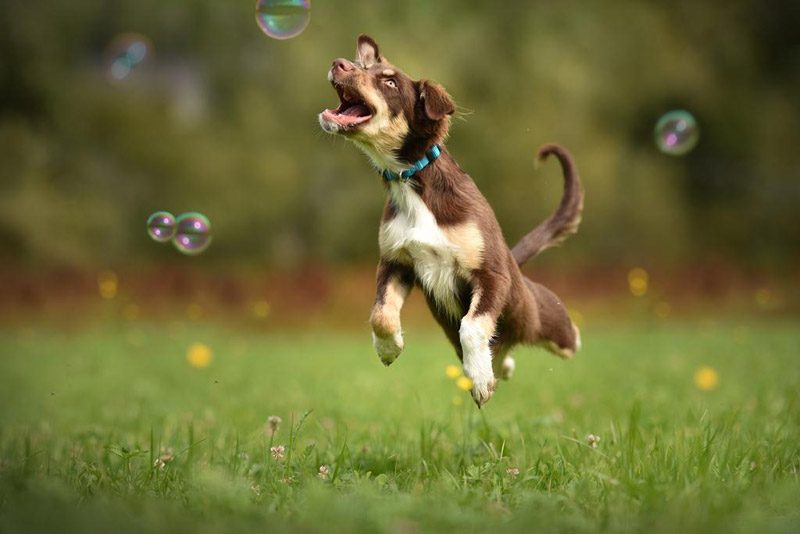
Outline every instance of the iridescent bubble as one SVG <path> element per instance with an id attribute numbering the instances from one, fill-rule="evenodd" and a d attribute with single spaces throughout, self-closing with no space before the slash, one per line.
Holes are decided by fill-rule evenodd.
<path id="1" fill-rule="evenodd" d="M 297 36 L 306 28 L 310 20 L 310 0 L 258 0 L 256 4 L 256 20 L 258 25 L 265 34 L 276 39 L 287 39 Z"/>
<path id="2" fill-rule="evenodd" d="M 176 222 L 175 218 L 171 213 L 164 211 L 159 211 L 150 215 L 147 221 L 147 232 L 150 237 L 157 242 L 162 243 L 169 241 L 174 237 L 176 230 Z"/>
<path id="3" fill-rule="evenodd" d="M 667 113 L 660 118 L 655 127 L 655 140 L 658 147 L 661 151 L 667 154 L 677 156 L 683 155 L 687 153 L 695 147 L 699 139 L 700 132 L 695 119 L 689 111 L 681 110 L 675 110 Z"/>
<path id="4" fill-rule="evenodd" d="M 142 35 L 131 33 L 125 33 L 117 36 L 113 39 L 107 48 L 106 52 L 107 62 L 107 74 L 108 80 L 112 83 L 118 83 L 128 78 L 132 73 L 134 69 L 143 63 L 151 55 L 152 47 L 148 39 Z"/>
<path id="5" fill-rule="evenodd" d="M 201 253 L 208 247 L 212 240 L 210 220 L 203 214 L 195 212 L 190 212 L 179 215 L 176 221 L 176 232 L 173 243 L 178 250 L 183 253 L 189 255 L 196 255 Z"/>

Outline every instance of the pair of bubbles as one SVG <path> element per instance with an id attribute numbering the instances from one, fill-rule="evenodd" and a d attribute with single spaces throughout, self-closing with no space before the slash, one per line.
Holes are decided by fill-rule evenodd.
<path id="1" fill-rule="evenodd" d="M 176 217 L 167 211 L 159 211 L 150 215 L 147 221 L 147 233 L 155 241 L 161 243 L 172 241 L 173 245 L 183 254 L 196 255 L 206 250 L 212 241 L 210 220 L 205 215 L 195 212 L 184 213 Z"/>
<path id="2" fill-rule="evenodd" d="M 133 33 L 124 33 L 116 36 L 107 47 L 106 52 L 107 70 L 106 74 L 109 82 L 113 84 L 119 83 L 129 78 L 136 68 L 142 66 L 152 54 L 152 46 L 149 40 L 144 35 Z"/>

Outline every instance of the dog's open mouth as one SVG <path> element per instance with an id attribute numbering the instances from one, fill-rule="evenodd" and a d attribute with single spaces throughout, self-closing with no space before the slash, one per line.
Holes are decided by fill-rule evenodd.
<path id="1" fill-rule="evenodd" d="M 355 90 L 342 84 L 334 83 L 333 85 L 340 99 L 340 105 L 335 109 L 326 109 L 322 114 L 323 118 L 328 121 L 333 122 L 344 128 L 351 128 L 364 123 L 372 118 L 372 113 L 369 107 Z"/>

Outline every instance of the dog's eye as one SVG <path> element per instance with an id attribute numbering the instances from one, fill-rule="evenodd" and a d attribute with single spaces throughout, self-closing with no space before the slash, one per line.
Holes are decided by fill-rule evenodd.
<path id="1" fill-rule="evenodd" d="M 384 82 L 387 84 L 387 85 L 393 88 L 396 88 L 397 86 L 395 80 L 391 79 L 389 79 Z"/>

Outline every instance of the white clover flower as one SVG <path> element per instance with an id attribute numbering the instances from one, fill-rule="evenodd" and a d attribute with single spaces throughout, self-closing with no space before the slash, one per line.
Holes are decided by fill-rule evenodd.
<path id="1" fill-rule="evenodd" d="M 174 458 L 174 456 L 172 448 L 167 448 L 162 450 L 162 453 L 159 459 L 165 464 L 171 462 Z"/>
<path id="2" fill-rule="evenodd" d="M 281 445 L 277 445 L 279 446 L 274 446 L 270 448 L 270 452 L 271 452 L 273 458 L 277 460 L 283 460 L 284 457 L 285 447 Z"/>
<path id="3" fill-rule="evenodd" d="M 329 470 L 327 466 L 323 465 L 322 464 L 319 468 L 319 473 L 316 475 L 321 479 L 326 479 L 329 473 Z"/>
<path id="4" fill-rule="evenodd" d="M 267 418 L 267 426 L 271 434 L 273 434 L 277 432 L 283 420 L 278 416 L 272 415 Z"/>

